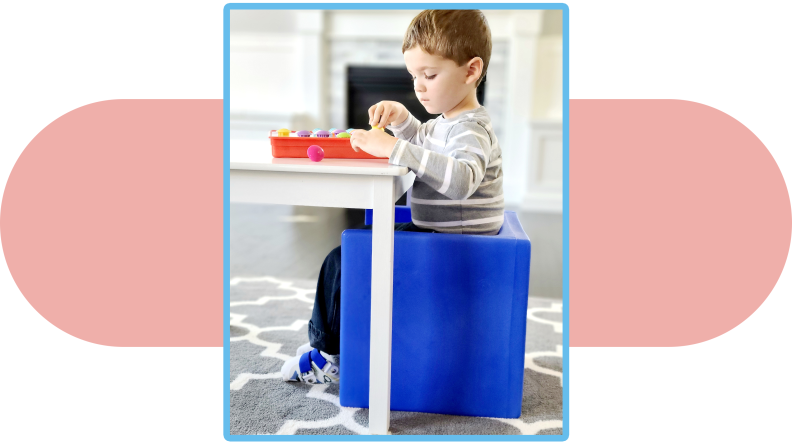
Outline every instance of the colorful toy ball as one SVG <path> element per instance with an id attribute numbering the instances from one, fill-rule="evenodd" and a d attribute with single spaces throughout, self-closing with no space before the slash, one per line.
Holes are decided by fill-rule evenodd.
<path id="1" fill-rule="evenodd" d="M 351 135 L 349 133 L 343 132 L 337 135 L 338 138 L 350 138 Z"/>
<path id="2" fill-rule="evenodd" d="M 322 130 L 320 128 L 316 128 L 311 132 L 316 133 Z"/>
<path id="3" fill-rule="evenodd" d="M 290 132 L 289 130 L 285 128 L 282 128 L 278 130 L 277 133 L 279 137 L 286 137 L 290 136 Z"/>
<path id="4" fill-rule="evenodd" d="M 338 129 L 334 128 L 332 128 L 328 130 L 328 132 L 332 133 L 336 133 L 334 132 Z"/>
<path id="5" fill-rule="evenodd" d="M 354 129 L 352 128 L 350 128 L 346 130 L 346 134 L 347 133 L 351 134 Z"/>
<path id="6" fill-rule="evenodd" d="M 320 162 L 324 157 L 324 153 L 323 149 L 319 146 L 315 145 L 310 145 L 307 150 L 307 154 L 309 159 L 314 162 Z"/>
<path id="7" fill-rule="evenodd" d="M 299 137 L 309 137 L 311 136 L 311 132 L 306 130 L 302 130 L 300 131 L 299 131 L 295 134 Z"/>
<path id="8" fill-rule="evenodd" d="M 317 137 L 328 137 L 330 136 L 330 132 L 323 130 L 319 130 L 321 131 L 315 132 L 315 133 Z"/>

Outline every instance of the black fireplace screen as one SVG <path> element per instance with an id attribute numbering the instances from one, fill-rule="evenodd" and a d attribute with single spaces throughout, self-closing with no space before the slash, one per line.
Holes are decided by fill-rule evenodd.
<path id="1" fill-rule="evenodd" d="M 347 125 L 352 128 L 369 129 L 368 109 L 374 104 L 380 101 L 387 100 L 401 102 L 419 121 L 424 122 L 437 116 L 428 113 L 417 98 L 414 91 L 413 82 L 410 75 L 405 68 L 361 67 L 349 66 L 347 70 Z M 481 82 L 477 90 L 477 98 L 480 104 L 484 105 L 484 98 L 485 82 Z"/>

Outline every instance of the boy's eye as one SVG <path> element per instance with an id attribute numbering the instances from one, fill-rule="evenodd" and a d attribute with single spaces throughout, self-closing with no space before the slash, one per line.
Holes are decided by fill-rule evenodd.
<path id="1" fill-rule="evenodd" d="M 436 77 L 436 73 L 435 75 L 427 76 L 426 77 L 427 80 L 430 80 L 435 78 Z"/>

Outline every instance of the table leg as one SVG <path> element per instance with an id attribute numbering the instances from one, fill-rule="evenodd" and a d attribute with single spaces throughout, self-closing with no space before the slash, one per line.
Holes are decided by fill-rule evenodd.
<path id="1" fill-rule="evenodd" d="M 384 177 L 377 180 L 374 189 L 374 195 L 372 239 L 371 324 L 370 353 L 369 428 L 370 434 L 388 434 L 390 419 L 391 350 L 392 322 L 393 262 L 394 230 L 394 177 Z"/>

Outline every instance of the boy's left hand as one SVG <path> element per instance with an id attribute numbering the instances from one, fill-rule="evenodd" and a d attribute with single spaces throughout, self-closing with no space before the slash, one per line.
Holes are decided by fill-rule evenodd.
<path id="1" fill-rule="evenodd" d="M 352 147 L 356 152 L 361 150 L 373 156 L 386 158 L 390 157 L 392 150 L 398 139 L 398 138 L 389 135 L 383 131 L 377 129 L 373 129 L 368 131 L 362 130 L 354 130 L 351 135 L 350 140 Z"/>

